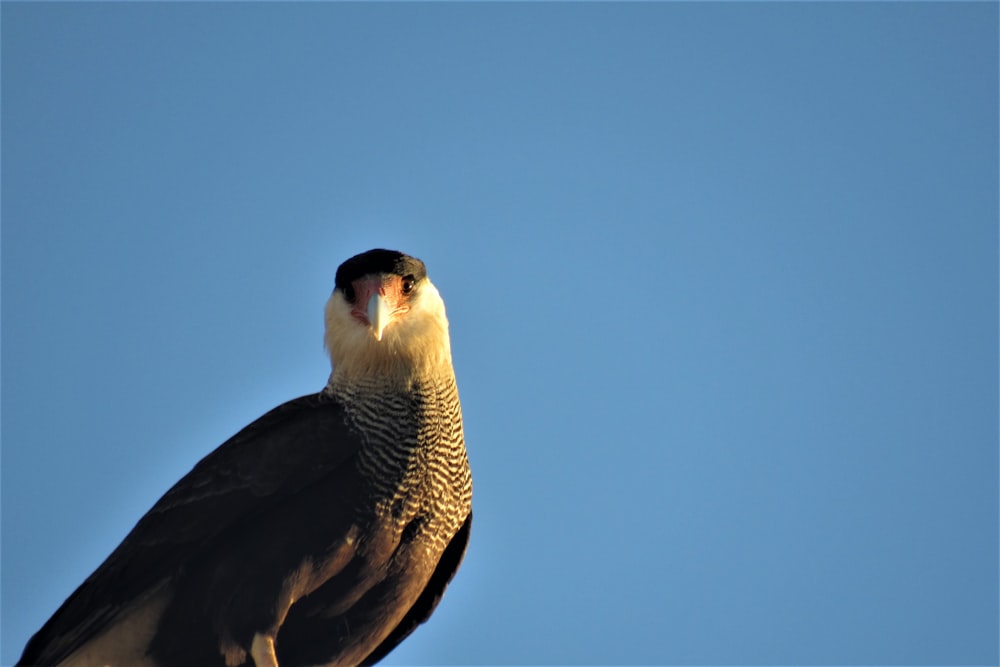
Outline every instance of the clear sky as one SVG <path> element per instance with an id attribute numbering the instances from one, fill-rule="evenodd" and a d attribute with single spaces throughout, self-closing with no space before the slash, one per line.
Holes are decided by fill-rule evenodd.
<path id="1" fill-rule="evenodd" d="M 998 7 L 997 3 L 511 4 L 22 4 L 2 3 L 2 664 L 6 664 L 169 486 L 226 438 L 276 404 L 323 387 L 322 310 L 341 260 L 375 246 L 403 250 L 424 259 L 447 302 L 475 484 L 475 522 L 466 561 L 435 616 L 385 662 L 389 664 L 995 664 L 998 659 Z"/>

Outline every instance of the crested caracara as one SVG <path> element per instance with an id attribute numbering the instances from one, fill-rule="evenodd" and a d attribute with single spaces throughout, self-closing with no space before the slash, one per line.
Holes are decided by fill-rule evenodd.
<path id="1" fill-rule="evenodd" d="M 199 462 L 147 512 L 111 555 L 65 602 L 27 644 L 19 665 L 142 667 L 281 667 L 370 664 L 378 661 L 431 615 L 464 556 L 471 524 L 471 483 L 444 304 L 420 260 L 395 251 L 373 250 L 348 259 L 337 270 L 334 290 L 325 308 L 325 342 L 333 370 L 323 391 L 284 403 L 247 426 Z"/>

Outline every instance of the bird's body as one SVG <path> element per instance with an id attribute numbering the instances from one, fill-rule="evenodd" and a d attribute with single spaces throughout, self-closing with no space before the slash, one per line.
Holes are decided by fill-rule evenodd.
<path id="1" fill-rule="evenodd" d="M 369 251 L 342 264 L 326 313 L 326 342 L 334 369 L 324 391 L 288 402 L 255 421 L 201 461 L 144 516 L 124 541 L 30 641 L 19 664 L 116 667 L 353 665 L 378 661 L 430 615 L 461 561 L 471 526 L 471 482 L 443 303 L 418 260 L 390 251 Z"/>

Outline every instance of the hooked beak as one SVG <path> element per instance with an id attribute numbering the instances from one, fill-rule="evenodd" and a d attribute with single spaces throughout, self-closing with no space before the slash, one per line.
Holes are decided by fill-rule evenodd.
<path id="1" fill-rule="evenodd" d="M 381 341 L 384 329 L 388 324 L 392 315 L 392 310 L 381 293 L 375 292 L 368 301 L 366 312 L 368 320 L 374 332 L 376 340 Z"/>
<path id="2" fill-rule="evenodd" d="M 382 342 L 385 330 L 394 322 L 398 320 L 410 310 L 407 300 L 402 291 L 402 280 L 399 276 L 375 275 L 355 281 L 354 286 L 357 299 L 352 310 L 353 317 L 361 323 L 368 326 L 377 341 Z"/>

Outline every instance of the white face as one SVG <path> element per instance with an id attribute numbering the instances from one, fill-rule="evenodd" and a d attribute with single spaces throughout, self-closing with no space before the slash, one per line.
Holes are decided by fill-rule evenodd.
<path id="1" fill-rule="evenodd" d="M 444 304 L 436 288 L 427 278 L 417 281 L 409 277 L 387 274 L 374 274 L 355 280 L 348 288 L 335 290 L 327 303 L 325 345 L 330 354 L 334 376 L 356 380 L 360 377 L 407 380 L 419 373 L 451 371 L 450 345 Z"/>

